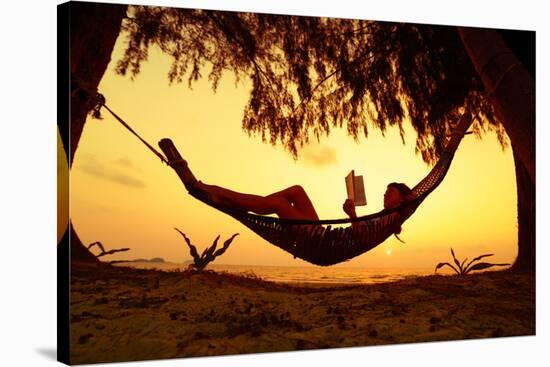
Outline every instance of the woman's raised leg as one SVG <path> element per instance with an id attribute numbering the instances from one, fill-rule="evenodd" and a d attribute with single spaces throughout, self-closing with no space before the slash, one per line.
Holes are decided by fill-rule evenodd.
<path id="1" fill-rule="evenodd" d="M 278 198 L 282 198 L 286 201 L 305 218 L 316 220 L 320 219 L 319 218 L 313 205 L 309 197 L 301 185 L 294 185 L 283 190 L 272 194 L 267 196 L 266 199 Z"/>
<path id="2" fill-rule="evenodd" d="M 304 190 L 299 186 L 293 186 L 278 192 L 265 196 L 237 192 L 218 186 L 205 184 L 199 181 L 197 187 L 209 193 L 214 201 L 234 208 L 253 212 L 261 215 L 276 214 L 281 218 L 296 219 L 310 219 L 317 220 L 318 217 L 312 204 Z"/>

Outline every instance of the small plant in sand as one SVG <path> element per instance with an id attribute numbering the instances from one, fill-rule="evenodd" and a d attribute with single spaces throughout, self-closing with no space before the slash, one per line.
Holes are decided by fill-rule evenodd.
<path id="1" fill-rule="evenodd" d="M 190 253 L 194 260 L 194 263 L 189 266 L 198 271 L 202 271 L 205 267 L 217 257 L 223 254 L 227 249 L 232 242 L 234 238 L 238 235 L 238 232 L 225 241 L 223 245 L 220 249 L 216 250 L 217 245 L 220 235 L 217 236 L 212 245 L 204 250 L 200 256 L 195 246 L 191 244 L 189 239 L 183 232 L 176 228 L 175 228 L 184 238 L 190 250 Z"/>
<path id="2" fill-rule="evenodd" d="M 465 264 L 468 259 L 467 257 L 461 262 L 458 261 L 452 248 L 451 249 L 451 253 L 456 267 L 451 264 L 447 262 L 441 262 L 436 265 L 435 272 L 444 266 L 447 266 L 454 270 L 457 274 L 461 275 L 465 275 L 472 271 L 481 270 L 489 268 L 495 266 L 505 266 L 510 264 L 496 264 L 484 262 L 477 262 L 486 257 L 492 256 L 495 254 L 487 254 L 481 255 L 477 257 L 472 260 L 465 266 Z"/>

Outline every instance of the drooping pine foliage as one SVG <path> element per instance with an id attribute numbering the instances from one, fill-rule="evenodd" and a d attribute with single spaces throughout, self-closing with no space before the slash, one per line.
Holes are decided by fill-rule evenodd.
<path id="1" fill-rule="evenodd" d="M 409 117 L 417 134 L 416 149 L 427 163 L 435 162 L 443 147 L 446 136 L 463 111 L 477 121 L 473 129 L 478 133 L 487 129 L 495 130 L 504 145 L 504 130 L 496 121 L 490 105 L 483 96 L 483 88 L 464 50 L 455 27 L 339 19 L 212 11 L 155 7 L 131 6 L 123 23 L 123 30 L 129 39 L 124 57 L 119 61 L 117 71 L 122 74 L 129 72 L 135 77 L 139 72 L 141 63 L 147 59 L 149 46 L 155 45 L 172 58 L 172 66 L 167 75 L 171 82 L 187 81 L 190 85 L 205 74 L 215 90 L 224 72 L 232 72 L 238 80 L 249 78 L 252 88 L 241 126 L 250 134 L 257 134 L 272 144 L 280 143 L 296 157 L 300 146 L 315 138 L 327 135 L 332 127 L 345 127 L 353 138 L 368 134 L 369 128 L 375 127 L 384 132 L 387 126 L 398 126 L 403 139 L 403 123 Z"/>

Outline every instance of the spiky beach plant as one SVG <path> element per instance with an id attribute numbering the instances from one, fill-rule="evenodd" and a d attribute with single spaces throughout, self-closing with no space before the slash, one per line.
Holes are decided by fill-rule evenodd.
<path id="1" fill-rule="evenodd" d="M 445 266 L 447 266 L 454 270 L 457 274 L 461 275 L 465 275 L 472 271 L 481 270 L 489 268 L 495 266 L 505 266 L 511 264 L 498 264 L 483 262 L 475 263 L 486 257 L 492 256 L 495 254 L 487 254 L 481 255 L 473 259 L 465 266 L 465 264 L 468 259 L 467 257 L 460 263 L 455 255 L 453 248 L 451 248 L 451 253 L 456 267 L 448 262 L 441 262 L 437 264 L 435 269 L 435 273 L 437 273 L 437 270 Z"/>
<path id="2" fill-rule="evenodd" d="M 239 235 L 238 233 L 234 234 L 228 239 L 224 243 L 220 249 L 216 250 L 217 245 L 220 235 L 218 235 L 211 246 L 206 248 L 205 249 L 200 256 L 195 246 L 191 244 L 190 240 L 183 232 L 176 228 L 173 228 L 177 231 L 183 236 L 190 250 L 190 253 L 194 260 L 194 263 L 190 265 L 197 271 L 201 271 L 211 262 L 217 257 L 223 254 L 227 249 L 237 235 Z"/>

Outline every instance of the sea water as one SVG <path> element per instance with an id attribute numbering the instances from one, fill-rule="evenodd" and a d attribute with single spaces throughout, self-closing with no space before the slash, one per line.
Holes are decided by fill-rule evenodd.
<path id="1" fill-rule="evenodd" d="M 410 278 L 434 274 L 434 268 L 358 268 L 338 266 L 329 267 L 311 266 L 275 266 L 253 265 L 237 265 L 209 264 L 206 269 L 218 272 L 225 272 L 245 275 L 257 277 L 267 281 L 297 283 L 336 284 L 342 283 L 351 284 L 367 284 L 389 282 Z M 138 268 L 155 269 L 166 271 L 175 271 L 187 269 L 188 264 L 165 262 L 161 263 L 141 262 L 122 263 L 121 266 L 129 266 Z M 446 274 L 446 272 L 438 271 L 438 273 Z"/>

